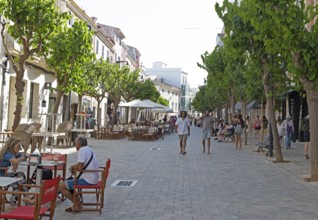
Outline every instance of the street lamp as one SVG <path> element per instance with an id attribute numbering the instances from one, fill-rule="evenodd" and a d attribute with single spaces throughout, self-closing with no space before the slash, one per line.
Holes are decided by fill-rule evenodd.
<path id="1" fill-rule="evenodd" d="M 124 63 L 126 63 L 126 66 L 129 66 L 129 62 L 127 61 L 116 61 L 117 64 Z"/>

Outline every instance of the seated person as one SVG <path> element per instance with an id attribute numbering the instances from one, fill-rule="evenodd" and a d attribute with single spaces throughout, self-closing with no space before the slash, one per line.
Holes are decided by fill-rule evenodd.
<path id="1" fill-rule="evenodd" d="M 227 122 L 225 126 L 222 135 L 223 133 L 222 138 L 222 142 L 226 142 L 230 139 L 233 139 L 234 131 L 234 129 L 232 125 L 231 125 Z"/>
<path id="2" fill-rule="evenodd" d="M 10 188 L 11 186 L 13 191 L 18 191 L 18 184 L 25 184 L 26 182 L 26 178 L 25 174 L 21 171 L 17 171 L 19 163 L 27 159 L 27 156 L 23 153 L 18 152 L 22 149 L 21 144 L 21 140 L 15 137 L 10 137 L 6 142 L 2 148 L 0 152 L 0 167 L 6 167 L 8 168 L 12 166 L 12 171 L 7 172 L 9 173 L 6 176 L 24 178 L 18 182 L 14 183 L 9 186 Z M 18 195 L 12 195 L 10 202 L 11 205 L 15 205 L 18 199 Z M 0 176 L 4 176 L 4 170 L 0 170 Z M 25 187 L 24 191 L 28 191 Z"/>
<path id="3" fill-rule="evenodd" d="M 72 212 L 76 207 L 76 209 L 80 208 L 80 202 L 78 198 L 74 199 L 73 195 L 74 191 L 74 182 L 75 180 L 77 185 L 94 185 L 98 183 L 99 179 L 99 172 L 87 172 L 78 174 L 77 179 L 73 179 L 64 181 L 59 184 L 59 191 L 67 198 L 73 202 L 73 206 L 65 209 L 66 212 Z M 98 170 L 99 166 L 96 156 L 91 147 L 87 146 L 87 139 L 83 137 L 77 137 L 75 141 L 75 145 L 78 152 L 78 156 L 77 163 L 73 165 L 68 169 L 73 175 L 76 171 L 91 170 Z"/>

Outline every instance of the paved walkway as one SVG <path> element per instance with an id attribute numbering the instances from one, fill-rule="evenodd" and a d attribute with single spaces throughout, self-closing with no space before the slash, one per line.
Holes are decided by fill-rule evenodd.
<path id="1" fill-rule="evenodd" d="M 67 213 L 63 210 L 72 203 L 65 201 L 57 206 L 54 219 L 86 219 L 132 220 L 249 220 L 277 219 L 282 220 L 317 219 L 318 213 L 318 183 L 307 183 L 301 179 L 310 173 L 310 160 L 306 160 L 303 154 L 303 148 L 301 143 L 295 143 L 290 150 L 283 150 L 284 158 L 292 162 L 280 164 L 272 163 L 273 158 L 266 157 L 264 153 L 254 152 L 257 148 L 254 144 L 248 145 L 242 150 L 236 150 L 233 143 L 219 143 L 213 140 L 212 154 L 203 154 L 201 146 L 201 129 L 192 126 L 191 136 L 188 140 L 187 155 L 179 155 L 177 135 L 173 134 L 166 136 L 164 140 L 149 142 L 121 140 L 100 140 L 90 139 L 89 143 L 94 149 L 102 165 L 108 156 L 112 161 L 112 166 L 105 193 L 105 206 L 101 215 L 95 212 Z M 136 180 L 137 184 L 133 187 L 115 187 L 110 185 L 117 180 Z M 68 164 L 75 163 L 77 155 L 73 149 L 69 149 L 69 159 Z M 249 141 L 255 144 L 255 139 Z"/>

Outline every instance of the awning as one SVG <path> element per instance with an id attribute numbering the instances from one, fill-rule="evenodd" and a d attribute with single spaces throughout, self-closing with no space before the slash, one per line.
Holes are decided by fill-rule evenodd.
<path id="1" fill-rule="evenodd" d="M 251 101 L 246 107 L 246 109 L 257 109 L 261 108 L 261 107 L 258 100 L 253 100 L 255 101 Z"/>

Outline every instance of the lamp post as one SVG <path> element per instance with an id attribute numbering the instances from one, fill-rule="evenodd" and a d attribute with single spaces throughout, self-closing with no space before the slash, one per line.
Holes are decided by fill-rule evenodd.
<path id="1" fill-rule="evenodd" d="M 115 62 L 120 65 L 120 67 L 122 66 L 119 64 L 123 63 L 126 63 L 126 66 L 129 66 L 129 62 L 127 61 L 123 61 L 125 60 L 121 61 L 120 60 Z"/>

